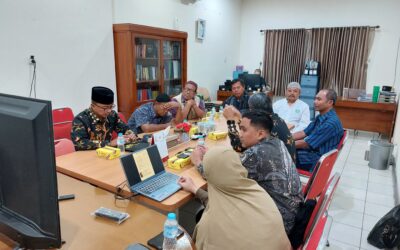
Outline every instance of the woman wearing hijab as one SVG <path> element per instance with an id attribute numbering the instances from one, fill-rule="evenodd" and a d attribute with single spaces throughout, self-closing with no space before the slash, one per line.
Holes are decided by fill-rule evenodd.
<path id="1" fill-rule="evenodd" d="M 187 177 L 181 177 L 179 183 L 185 190 L 194 193 L 207 204 L 201 219 L 195 229 L 193 239 L 196 241 L 196 249 L 292 249 L 285 232 L 281 215 L 274 202 L 265 190 L 258 185 L 255 181 L 247 178 L 247 171 L 241 164 L 238 154 L 229 148 L 216 147 L 205 154 L 203 164 L 205 177 L 208 183 L 208 201 L 203 198 L 207 198 L 207 192 L 195 186 L 191 178 Z"/>

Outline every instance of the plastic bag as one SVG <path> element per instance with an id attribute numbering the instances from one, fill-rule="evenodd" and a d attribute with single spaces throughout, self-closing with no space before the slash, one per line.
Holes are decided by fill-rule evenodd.
<path id="1" fill-rule="evenodd" d="M 379 220 L 369 234 L 367 240 L 370 244 L 380 249 L 385 248 L 393 248 L 400 245 L 400 205 L 398 205 L 391 210 L 383 217 Z"/>

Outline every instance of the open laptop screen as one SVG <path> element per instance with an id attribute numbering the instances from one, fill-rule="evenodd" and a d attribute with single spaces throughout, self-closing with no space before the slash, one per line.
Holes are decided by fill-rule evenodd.
<path id="1" fill-rule="evenodd" d="M 145 149 L 138 151 L 134 153 L 123 156 L 120 159 L 126 175 L 129 185 L 132 186 L 141 182 L 150 177 L 163 171 L 164 167 L 163 163 L 156 145 L 154 145 Z"/>

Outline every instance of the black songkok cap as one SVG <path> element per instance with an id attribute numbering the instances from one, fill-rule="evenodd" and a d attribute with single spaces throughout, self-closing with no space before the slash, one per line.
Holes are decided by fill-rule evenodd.
<path id="1" fill-rule="evenodd" d="M 156 99 L 157 102 L 164 103 L 170 102 L 170 98 L 167 94 L 161 93 L 163 94 L 159 94 Z"/>
<path id="2" fill-rule="evenodd" d="M 99 86 L 97 86 L 92 88 L 92 101 L 102 104 L 113 104 L 114 100 L 114 94 L 112 90 L 108 88 Z"/>

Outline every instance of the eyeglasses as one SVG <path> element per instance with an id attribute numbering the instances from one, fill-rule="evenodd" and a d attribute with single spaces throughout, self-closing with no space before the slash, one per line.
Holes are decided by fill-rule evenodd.
<path id="1" fill-rule="evenodd" d="M 101 109 L 103 109 L 104 113 L 105 112 L 109 110 L 111 111 L 112 110 L 117 106 L 114 104 L 104 107 L 98 105 L 94 103 L 91 104 Z"/>
<path id="2" fill-rule="evenodd" d="M 197 90 L 186 88 L 184 88 L 184 91 L 189 92 L 195 93 L 196 91 Z"/>

